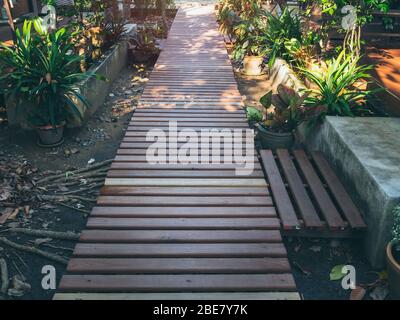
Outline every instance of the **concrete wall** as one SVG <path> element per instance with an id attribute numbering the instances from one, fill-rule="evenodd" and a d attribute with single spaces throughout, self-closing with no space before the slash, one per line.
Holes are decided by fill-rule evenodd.
<path id="1" fill-rule="evenodd" d="M 322 151 L 334 168 L 363 215 L 368 227 L 365 243 L 366 253 L 373 267 L 382 267 L 384 263 L 384 249 L 387 243 L 391 238 L 391 228 L 393 221 L 392 210 L 400 201 L 400 142 L 398 135 L 400 128 L 400 118 L 344 117 L 327 117 L 321 126 L 310 131 L 302 127 L 298 134 L 309 149 Z"/>
<path id="2" fill-rule="evenodd" d="M 96 111 L 99 106 L 103 104 L 108 95 L 113 82 L 127 65 L 128 59 L 128 43 L 124 41 L 112 48 L 112 51 L 107 55 L 105 59 L 88 70 L 90 72 L 94 72 L 107 78 L 107 81 L 99 80 L 93 77 L 87 80 L 83 86 L 82 94 L 85 96 L 89 103 L 90 107 L 86 108 L 84 105 L 80 104 L 80 108 L 84 116 L 83 122 L 78 119 L 71 120 L 68 124 L 68 127 L 79 127 Z"/>

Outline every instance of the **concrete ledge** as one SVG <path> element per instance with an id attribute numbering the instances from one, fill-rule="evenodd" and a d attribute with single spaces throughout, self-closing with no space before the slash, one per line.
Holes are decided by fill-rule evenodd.
<path id="1" fill-rule="evenodd" d="M 82 95 L 86 97 L 90 107 L 86 108 L 83 104 L 79 103 L 81 111 L 84 116 L 82 121 L 79 119 L 74 119 L 68 122 L 68 127 L 80 127 L 105 101 L 113 82 L 127 65 L 128 59 L 128 44 L 125 40 L 112 47 L 105 57 L 99 62 L 92 66 L 88 71 L 104 76 L 108 81 L 97 80 L 94 76 L 85 81 L 82 87 Z"/>
<path id="2" fill-rule="evenodd" d="M 308 132 L 302 127 L 298 134 L 309 149 L 322 151 L 336 170 L 357 205 L 361 210 L 368 227 L 365 243 L 367 256 L 374 267 L 380 267 L 384 265 L 384 249 L 391 236 L 390 230 L 393 221 L 392 210 L 400 201 L 400 140 L 398 136 L 400 128 L 400 118 L 351 117 L 327 117 L 321 126 Z"/>
<path id="3" fill-rule="evenodd" d="M 271 83 L 272 88 L 275 92 L 279 84 L 284 84 L 293 88 L 296 90 L 304 89 L 305 85 L 299 80 L 297 76 L 286 61 L 280 58 L 277 58 L 273 66 L 269 71 L 269 79 Z"/>

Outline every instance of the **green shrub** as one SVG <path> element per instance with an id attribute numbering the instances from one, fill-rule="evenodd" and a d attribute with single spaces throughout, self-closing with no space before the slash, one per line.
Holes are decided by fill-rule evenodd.
<path id="1" fill-rule="evenodd" d="M 266 48 L 266 52 L 268 55 L 270 69 L 273 65 L 277 57 L 281 57 L 285 59 L 289 59 L 286 43 L 296 38 L 301 44 L 302 40 L 302 27 L 301 18 L 291 10 L 285 8 L 280 16 L 276 16 L 269 12 L 265 12 L 267 19 L 266 27 L 263 32 L 259 37 L 259 41 L 263 43 Z"/>
<path id="2" fill-rule="evenodd" d="M 239 17 L 240 21 L 236 23 L 233 28 L 233 32 L 236 38 L 235 47 L 233 53 L 233 58 L 236 60 L 242 60 L 246 56 L 262 56 L 266 54 L 266 47 L 262 35 L 264 33 L 267 26 L 267 20 L 261 9 L 255 1 L 248 4 L 251 9 L 243 11 L 243 12 Z"/>
<path id="3" fill-rule="evenodd" d="M 320 105 L 326 107 L 326 113 L 321 116 L 327 115 L 354 116 L 354 109 L 366 103 L 366 99 L 375 91 L 369 90 L 364 90 L 357 87 L 360 81 L 366 81 L 372 77 L 368 72 L 373 67 L 368 65 L 359 65 L 360 58 L 349 55 L 343 50 L 337 57 L 327 61 L 325 67 L 313 70 L 302 68 L 298 70 L 312 83 L 317 87 L 309 90 L 310 95 L 306 100 L 306 105 Z"/>

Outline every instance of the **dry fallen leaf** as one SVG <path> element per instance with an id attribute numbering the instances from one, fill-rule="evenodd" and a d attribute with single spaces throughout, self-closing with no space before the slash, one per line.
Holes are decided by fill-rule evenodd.
<path id="1" fill-rule="evenodd" d="M 363 300 L 364 297 L 366 293 L 366 289 L 362 288 L 364 287 L 356 286 L 356 288 L 351 291 L 350 298 L 348 299 L 353 300 Z"/>
<path id="2" fill-rule="evenodd" d="M 10 215 L 12 214 L 13 210 L 12 208 L 6 208 L 0 216 L 0 225 L 6 222 Z"/>
<path id="3" fill-rule="evenodd" d="M 21 208 L 17 208 L 9 215 L 8 220 L 12 220 L 16 219 L 17 215 L 18 216 L 20 209 Z"/>
<path id="4" fill-rule="evenodd" d="M 24 212 L 25 216 L 29 216 L 30 212 L 30 206 L 29 205 L 25 205 L 24 208 Z"/>
<path id="5" fill-rule="evenodd" d="M 0 201 L 4 201 L 10 198 L 11 196 L 11 192 L 7 190 L 3 190 L 0 194 Z"/>
<path id="6" fill-rule="evenodd" d="M 10 288 L 8 291 L 8 295 L 11 296 L 17 297 L 21 297 L 27 293 L 31 290 L 31 285 L 26 282 L 19 276 L 17 275 L 13 277 L 13 288 Z"/>

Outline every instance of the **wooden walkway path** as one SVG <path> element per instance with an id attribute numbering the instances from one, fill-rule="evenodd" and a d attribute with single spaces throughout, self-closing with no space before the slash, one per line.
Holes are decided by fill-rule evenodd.
<path id="1" fill-rule="evenodd" d="M 198 131 L 205 128 L 248 128 L 246 118 L 229 59 L 222 38 L 218 32 L 214 14 L 210 6 L 186 10 L 179 10 L 165 45 L 118 151 L 98 200 L 98 205 L 94 208 L 68 265 L 67 272 L 62 278 L 55 299 L 298 299 L 296 288 L 280 233 L 280 226 L 258 158 L 254 153 L 255 169 L 250 176 L 237 176 L 233 166 L 228 164 L 164 164 L 152 165 L 146 162 L 146 150 L 150 143 L 145 141 L 147 131 L 154 128 L 167 129 L 169 121 L 177 120 L 179 129 L 188 128 Z"/>

